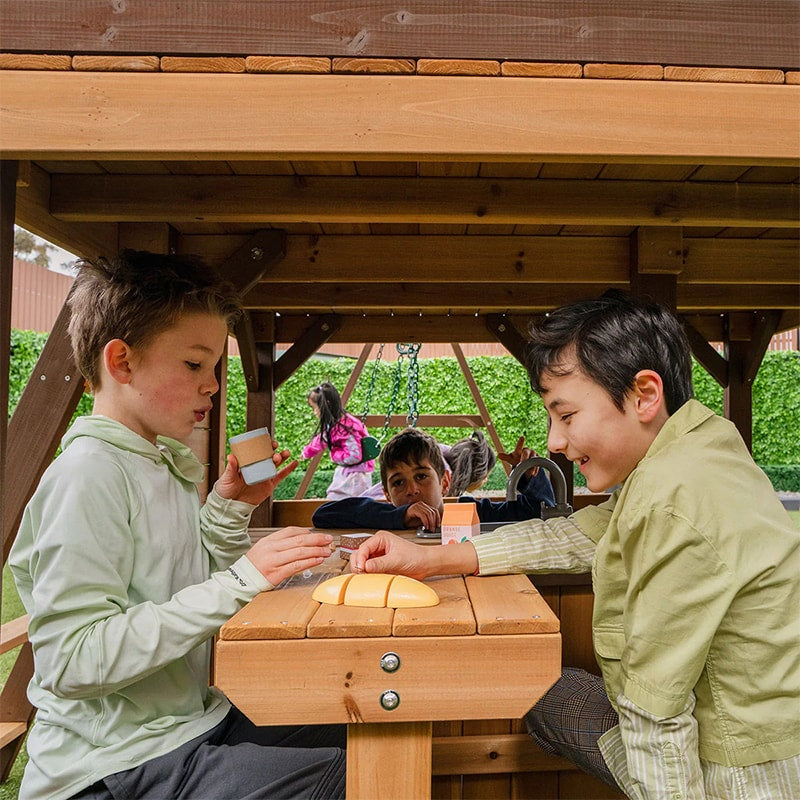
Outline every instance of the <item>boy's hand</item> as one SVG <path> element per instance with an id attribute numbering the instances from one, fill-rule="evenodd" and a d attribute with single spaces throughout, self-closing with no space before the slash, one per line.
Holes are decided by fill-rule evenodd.
<path id="1" fill-rule="evenodd" d="M 421 501 L 409 505 L 405 513 L 404 521 L 407 528 L 425 527 L 428 530 L 434 530 L 440 525 L 441 519 L 441 515 L 438 509 L 432 507 Z"/>
<path id="2" fill-rule="evenodd" d="M 498 458 L 503 461 L 508 463 L 513 467 L 527 459 L 538 456 L 538 454 L 534 449 L 525 447 L 525 436 L 520 436 L 513 451 L 509 453 L 499 453 Z M 526 477 L 530 479 L 536 476 L 540 468 L 534 467 L 526 472 Z"/>
<path id="3" fill-rule="evenodd" d="M 426 556 L 430 554 L 431 548 L 413 543 L 384 530 L 378 532 L 361 544 L 357 551 L 350 556 L 350 565 L 353 572 L 402 574 L 420 580 L 432 574 Z"/>
<path id="4" fill-rule="evenodd" d="M 276 450 L 273 456 L 273 461 L 277 467 L 284 465 L 275 476 L 265 481 L 251 485 L 246 484 L 241 474 L 236 457 L 232 454 L 227 455 L 227 465 L 225 471 L 216 482 L 214 487 L 218 494 L 226 499 L 237 500 L 256 505 L 261 503 L 272 494 L 276 486 L 298 466 L 297 459 L 285 464 L 290 455 L 289 450 L 277 451 L 278 443 L 273 441 L 273 446 Z"/>
<path id="5" fill-rule="evenodd" d="M 274 587 L 284 580 L 304 570 L 316 567 L 331 555 L 333 538 L 330 534 L 318 533 L 311 533 L 307 528 L 289 527 L 280 530 L 261 539 L 246 553 L 247 557 Z"/>

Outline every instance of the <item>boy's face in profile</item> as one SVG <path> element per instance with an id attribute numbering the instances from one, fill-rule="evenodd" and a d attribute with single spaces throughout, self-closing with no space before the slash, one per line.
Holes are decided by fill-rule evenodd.
<path id="1" fill-rule="evenodd" d="M 385 494 L 388 501 L 396 507 L 415 503 L 420 501 L 435 509 L 442 510 L 443 506 L 443 495 L 449 484 L 449 473 L 440 478 L 428 459 L 422 459 L 420 463 L 411 464 L 404 462 L 398 462 L 387 469 Z"/>
<path id="2" fill-rule="evenodd" d="M 547 374 L 542 376 L 542 398 L 549 416 L 548 449 L 562 453 L 571 461 L 577 464 L 591 491 L 602 492 L 624 481 L 644 456 L 655 436 L 652 426 L 642 424 L 640 409 L 641 399 L 637 389 L 630 390 L 625 398 L 622 411 L 615 405 L 610 396 L 601 386 L 584 374 L 573 358 L 558 367 L 570 370 L 568 374 L 562 375 Z"/>
<path id="3" fill-rule="evenodd" d="M 123 351 L 119 353 L 114 380 L 124 389 L 115 394 L 111 416 L 154 444 L 158 434 L 180 440 L 188 437 L 195 426 L 203 421 L 212 407 L 211 397 L 220 388 L 214 370 L 224 348 L 228 327 L 221 317 L 203 313 L 188 313 L 179 317 L 173 325 L 159 333 L 144 347 L 131 348 L 122 343 Z M 106 349 L 112 348 L 119 340 L 114 340 Z"/>

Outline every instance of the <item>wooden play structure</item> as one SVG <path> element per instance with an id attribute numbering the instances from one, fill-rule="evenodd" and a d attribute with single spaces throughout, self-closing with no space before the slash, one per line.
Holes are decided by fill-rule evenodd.
<path id="1" fill-rule="evenodd" d="M 351 7 L 333 2 L 99 3 L 83 0 L 55 4 L 30 0 L 5 0 L 0 7 L 0 507 L 4 564 L 26 503 L 54 451 L 84 388 L 65 337 L 67 314 L 62 312 L 12 419 L 6 424 L 14 222 L 75 253 L 93 257 L 126 247 L 199 254 L 224 271 L 243 293 L 248 316 L 236 332 L 249 391 L 246 426 L 273 428 L 274 391 L 325 342 L 500 342 L 518 359 L 523 353 L 527 319 L 569 301 L 619 286 L 675 307 L 687 327 L 695 356 L 725 389 L 725 413 L 751 441 L 751 385 L 771 335 L 800 325 L 798 166 L 800 162 L 800 20 L 793 0 L 673 3 L 654 0 L 373 4 Z M 518 720 L 458 720 L 434 725 L 433 797 L 595 798 L 617 796 L 564 763 L 536 751 Z M 560 620 L 563 663 L 595 669 L 590 632 L 592 597 L 589 576 L 551 576 L 536 585 Z M 24 690 L 33 666 L 30 645 L 24 643 L 0 701 L 0 770 L 5 778 L 32 717 Z M 192 441 L 214 481 L 225 453 L 225 370 L 211 422 Z M 311 500 L 265 504 L 252 521 L 256 528 L 309 521 Z M 2 651 L 25 642 L 25 620 L 3 627 Z M 278 359 L 276 342 L 293 343 Z M 724 342 L 721 355 L 708 342 Z"/>

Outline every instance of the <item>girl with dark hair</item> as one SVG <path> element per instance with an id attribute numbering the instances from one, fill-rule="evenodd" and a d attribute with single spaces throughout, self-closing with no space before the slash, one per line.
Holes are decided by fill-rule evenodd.
<path id="1" fill-rule="evenodd" d="M 328 448 L 330 457 L 336 466 L 333 479 L 327 491 L 327 499 L 335 500 L 358 495 L 370 488 L 375 459 L 363 461 L 362 440 L 369 434 L 362 421 L 345 410 L 339 392 L 330 382 L 323 382 L 309 392 L 308 401 L 319 421 L 317 433 L 310 443 L 303 448 L 302 457 L 307 460 Z"/>

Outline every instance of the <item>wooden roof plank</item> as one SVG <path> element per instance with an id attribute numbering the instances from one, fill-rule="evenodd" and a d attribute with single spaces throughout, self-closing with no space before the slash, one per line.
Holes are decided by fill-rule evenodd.
<path id="1" fill-rule="evenodd" d="M 710 84 L 688 82 L 413 76 L 47 72 L 23 71 L 3 72 L 3 104 L 0 131 L 0 148 L 7 158 L 181 160 L 303 159 L 560 161 L 567 160 L 794 164 L 800 154 L 800 87 L 784 85 Z"/>

